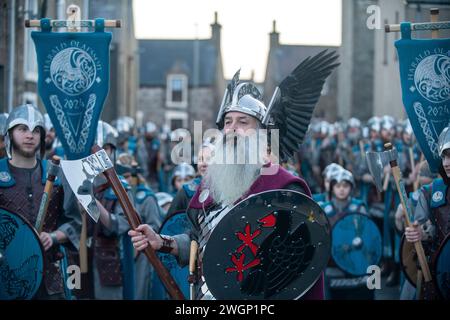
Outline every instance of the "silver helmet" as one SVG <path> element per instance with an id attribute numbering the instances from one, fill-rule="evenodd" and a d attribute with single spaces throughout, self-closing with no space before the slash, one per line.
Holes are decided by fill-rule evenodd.
<path id="1" fill-rule="evenodd" d="M 262 122 L 267 111 L 267 108 L 262 101 L 262 95 L 258 88 L 253 84 L 249 82 L 239 83 L 239 77 L 240 69 L 234 76 L 231 82 L 227 87 L 225 91 L 216 121 L 219 128 L 223 128 L 223 121 L 226 113 L 235 111 L 247 114 L 257 119 Z"/>
<path id="2" fill-rule="evenodd" d="M 375 116 L 373 117 L 372 117 L 368 120 L 367 125 L 370 128 L 368 129 L 378 132 L 382 131 L 381 130 L 381 119 L 379 117 Z"/>
<path id="3" fill-rule="evenodd" d="M 330 181 L 333 176 L 339 171 L 344 170 L 344 168 L 340 165 L 336 163 L 331 163 L 331 164 L 326 166 L 323 172 L 323 175 L 324 179 Z"/>
<path id="4" fill-rule="evenodd" d="M 353 175 L 350 171 L 347 170 L 342 168 L 343 169 L 334 171 L 330 177 L 330 181 L 335 181 L 338 183 L 345 181 L 349 182 L 352 186 L 353 188 L 355 187 L 355 183 Z"/>
<path id="5" fill-rule="evenodd" d="M 395 120 L 392 116 L 386 115 L 381 118 L 381 128 L 384 129 L 390 130 L 393 129 L 395 130 Z"/>
<path id="6" fill-rule="evenodd" d="M 9 134 L 9 130 L 20 124 L 26 125 L 30 131 L 34 131 L 35 127 L 39 127 L 42 129 L 41 138 L 40 153 L 42 157 L 45 153 L 45 129 L 44 118 L 40 111 L 37 108 L 30 104 L 26 104 L 17 107 L 12 110 L 7 119 L 6 123 L 6 127 L 4 128 L 5 140 L 5 145 L 7 153 L 9 158 L 11 158 L 11 142 Z"/>
<path id="7" fill-rule="evenodd" d="M 195 169 L 190 165 L 186 163 L 182 163 L 180 164 L 174 168 L 174 172 L 173 173 L 172 178 L 178 177 L 185 178 L 191 176 L 193 179 L 195 176 Z"/>
<path id="8" fill-rule="evenodd" d="M 54 128 L 53 124 L 47 112 L 46 114 L 45 112 L 44 117 L 44 122 L 46 131 L 49 131 Z"/>
<path id="9" fill-rule="evenodd" d="M 441 133 L 438 140 L 438 148 L 439 156 L 443 157 L 442 156 L 442 155 L 445 150 L 450 148 L 450 125 L 445 128 L 444 129 Z"/>
<path id="10" fill-rule="evenodd" d="M 117 147 L 117 143 L 118 133 L 116 129 L 109 124 L 103 121 L 99 121 L 98 123 L 96 137 L 95 143 L 101 147 L 102 147 L 107 144 L 111 144 L 115 149 Z"/>
<path id="11" fill-rule="evenodd" d="M 348 127 L 355 127 L 360 128 L 361 126 L 361 121 L 358 119 L 354 117 L 353 117 L 349 119 L 347 123 Z"/>
<path id="12" fill-rule="evenodd" d="M 155 123 L 150 121 L 148 121 L 145 125 L 145 133 L 152 134 L 156 132 L 157 131 L 157 127 Z"/>
<path id="13" fill-rule="evenodd" d="M 5 135 L 6 127 L 8 116 L 8 114 L 6 113 L 1 113 L 0 116 L 0 135 Z"/>

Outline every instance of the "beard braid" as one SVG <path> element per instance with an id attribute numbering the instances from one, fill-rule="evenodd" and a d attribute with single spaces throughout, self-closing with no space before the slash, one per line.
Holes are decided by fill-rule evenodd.
<path id="1" fill-rule="evenodd" d="M 220 140 L 215 143 L 214 150 L 214 155 L 212 156 L 211 163 L 208 167 L 205 177 L 205 183 L 216 203 L 222 204 L 226 206 L 234 203 L 245 194 L 260 175 L 260 171 L 263 164 L 258 161 L 254 164 L 247 159 L 241 163 L 235 160 L 231 163 L 224 162 L 225 155 L 230 154 L 243 155 L 256 154 L 257 152 L 245 144 L 235 144 L 233 139 L 224 141 Z"/>

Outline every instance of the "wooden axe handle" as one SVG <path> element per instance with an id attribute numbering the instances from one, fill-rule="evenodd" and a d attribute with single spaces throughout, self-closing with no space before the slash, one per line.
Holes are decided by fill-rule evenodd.
<path id="1" fill-rule="evenodd" d="M 191 242 L 190 251 L 189 270 L 189 271 L 192 275 L 195 271 L 196 257 L 197 256 L 198 244 L 195 240 L 192 240 Z"/>
<path id="2" fill-rule="evenodd" d="M 401 181 L 401 173 L 396 160 L 392 160 L 390 163 L 392 174 L 394 178 L 401 202 L 405 219 L 405 223 L 408 228 L 412 226 L 411 222 L 409 218 L 409 208 L 406 202 L 407 198 L 404 186 L 403 181 Z M 425 281 L 428 282 L 432 280 L 430 271 L 427 262 L 422 244 L 420 241 L 414 243 L 419 262 Z M 392 146 L 390 143 L 385 145 L 386 150 L 392 150 Z"/>
<path id="3" fill-rule="evenodd" d="M 43 228 L 47 214 L 48 209 L 48 205 L 50 201 L 52 193 L 53 186 L 56 179 L 56 175 L 50 172 L 49 171 L 47 178 L 45 186 L 43 195 L 41 201 L 35 226 L 39 234 L 43 231 Z M 52 164 L 59 167 L 60 162 L 60 158 L 55 155 L 52 159 Z"/>
<path id="4" fill-rule="evenodd" d="M 109 182 L 121 205 L 129 223 L 132 229 L 136 229 L 141 224 L 141 220 L 137 213 L 116 173 L 114 168 L 110 168 L 103 172 Z M 176 300 L 184 300 L 185 298 L 182 292 L 169 272 L 158 258 L 155 251 L 151 246 L 147 246 L 144 251 L 144 253 L 154 268 L 170 296 Z M 94 145 L 91 151 L 94 153 L 102 149 L 98 145 Z"/>

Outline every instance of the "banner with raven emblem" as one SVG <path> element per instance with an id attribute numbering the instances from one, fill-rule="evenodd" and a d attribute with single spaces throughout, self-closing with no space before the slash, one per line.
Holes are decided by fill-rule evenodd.
<path id="1" fill-rule="evenodd" d="M 33 31 L 31 35 L 36 47 L 39 77 L 38 82 L 38 91 L 56 131 L 58 137 L 61 141 L 68 160 L 79 159 L 90 155 L 90 150 L 95 139 L 97 124 L 106 98 L 109 90 L 109 47 L 112 37 L 111 33 L 104 32 L 104 19 L 95 19 L 95 32 L 52 32 L 49 19 L 41 19 L 41 31 Z"/>
<path id="2" fill-rule="evenodd" d="M 402 38 L 395 43 L 399 56 L 399 60 L 403 103 L 421 149 L 433 172 L 437 172 L 441 160 L 438 154 L 438 138 L 443 129 L 450 124 L 450 39 L 411 39 L 411 23 L 401 23 Z"/>

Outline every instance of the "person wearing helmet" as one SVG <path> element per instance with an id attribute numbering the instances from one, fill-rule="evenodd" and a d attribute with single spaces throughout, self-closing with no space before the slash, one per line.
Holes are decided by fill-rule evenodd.
<path id="1" fill-rule="evenodd" d="M 175 167 L 173 172 L 171 182 L 172 190 L 172 195 L 175 196 L 177 192 L 181 189 L 184 184 L 189 182 L 193 179 L 194 179 L 196 175 L 195 170 L 192 166 L 186 163 L 182 163 Z"/>
<path id="2" fill-rule="evenodd" d="M 322 193 L 317 194 L 313 194 L 312 198 L 315 201 L 320 205 L 331 200 L 330 195 L 330 185 L 331 179 L 335 174 L 337 171 L 345 169 L 343 167 L 336 163 L 331 163 L 324 169 L 323 174 L 324 188 L 324 192 Z"/>
<path id="3" fill-rule="evenodd" d="M 32 105 L 28 104 L 15 107 L 8 116 L 4 130 L 4 135 L 6 146 L 7 157 L 0 159 L 0 205 L 6 209 L 21 215 L 34 227 L 37 223 L 38 213 L 47 177 L 47 160 L 42 160 L 45 152 L 45 131 L 44 118 L 37 108 Z M 44 258 L 47 266 L 42 283 L 35 297 L 37 299 L 63 299 L 65 295 L 63 276 L 59 261 L 63 244 L 68 246 L 75 245 L 78 240 L 75 234 L 68 231 L 78 218 L 79 213 L 74 196 L 62 175 L 58 175 L 53 187 L 47 213 L 43 222 L 43 231 L 38 235 L 45 253 Z"/>
<path id="4" fill-rule="evenodd" d="M 224 154 L 248 154 L 248 145 L 232 143 L 239 137 L 244 138 L 250 137 L 255 134 L 255 130 L 262 127 L 267 108 L 261 100 L 261 92 L 251 83 L 240 83 L 234 79 L 225 95 L 216 122 L 226 139 L 220 139 L 214 143 L 214 155 L 206 171 L 206 175 L 189 203 L 187 214 L 192 226 L 190 234 L 182 234 L 174 236 L 161 235 L 154 232 L 149 226 L 141 225 L 136 229 L 129 232 L 136 249 L 140 251 L 149 245 L 158 250 L 175 255 L 181 267 L 188 264 L 189 260 L 190 236 L 200 243 L 199 252 L 203 251 L 209 237 L 199 219 L 210 217 L 208 224 L 214 225 L 218 223 L 223 215 L 219 213 L 230 208 L 242 198 L 274 188 L 295 190 L 311 196 L 309 188 L 304 180 L 291 174 L 279 165 L 275 165 L 269 162 L 253 164 L 248 162 L 228 164 L 223 162 Z M 302 299 L 323 299 L 323 276 L 319 278 L 303 296 Z M 197 290 L 198 294 L 196 299 L 215 299 L 200 275 L 197 285 L 202 290 Z M 270 155 L 267 149 L 261 148 L 256 152 L 261 159 L 269 159 Z M 264 171 L 274 169 L 273 175 L 263 175 Z"/>
<path id="5" fill-rule="evenodd" d="M 98 175 L 94 180 L 94 195 L 101 215 L 98 223 L 93 223 L 92 219 L 87 219 L 87 234 L 88 244 L 89 270 L 92 281 L 89 285 L 86 297 L 92 299 L 129 299 L 130 297 L 125 294 L 125 287 L 130 285 L 127 281 L 127 274 L 124 269 L 124 262 L 121 258 L 121 253 L 125 251 L 122 242 L 122 237 L 129 229 L 129 225 L 124 215 L 122 207 L 119 205 L 117 197 L 103 175 Z M 118 157 L 117 152 L 117 143 L 118 133 L 116 129 L 105 121 L 99 121 L 97 128 L 95 143 L 105 150 L 113 163 L 116 163 Z M 132 200 L 131 187 L 123 176 L 119 176 L 120 181 L 129 195 Z"/>
<path id="6" fill-rule="evenodd" d="M 449 124 L 440 134 L 438 141 L 438 154 L 441 159 L 439 170 L 440 178 L 433 180 L 433 182 L 425 187 L 420 189 L 421 190 L 417 204 L 414 211 L 414 222 L 412 226 L 405 228 L 405 237 L 407 241 L 413 243 L 421 240 L 427 248 L 426 253 L 432 253 L 429 258 L 431 262 L 433 255 L 449 234 L 450 226 L 450 128 Z M 430 270 L 434 267 L 430 265 Z M 437 298 L 434 296 L 427 298 Z"/>
<path id="7" fill-rule="evenodd" d="M 330 186 L 330 201 L 321 203 L 321 206 L 324 210 L 330 223 L 331 228 L 341 219 L 347 215 L 357 213 L 367 215 L 367 209 L 363 201 L 352 197 L 352 191 L 354 190 L 355 184 L 352 173 L 342 168 L 338 168 L 329 172 Z M 367 288 L 367 283 L 365 277 L 360 277 L 350 276 L 342 270 L 338 268 L 334 261 L 330 261 L 329 266 L 326 270 L 326 279 L 325 283 L 327 295 L 327 299 L 331 300 L 340 299 L 357 299 L 370 300 L 374 299 L 374 291 Z M 331 285 L 333 279 L 339 279 L 338 284 Z M 352 287 L 347 287 L 350 282 Z"/>
<path id="8" fill-rule="evenodd" d="M 0 159 L 6 157 L 7 155 L 4 140 L 4 131 L 6 130 L 6 126 L 8 115 L 7 113 L 3 113 L 1 114 L 0 115 Z"/>
<path id="9" fill-rule="evenodd" d="M 45 157 L 46 159 L 50 159 L 53 154 L 54 143 L 56 138 L 56 132 L 52 122 L 51 121 L 49 116 L 46 112 L 46 114 L 44 114 L 44 120 L 46 133 L 45 140 L 45 147 L 46 153 Z"/>
<path id="10" fill-rule="evenodd" d="M 152 122 L 147 122 L 145 125 L 145 130 L 143 143 L 146 156 L 145 162 L 142 164 L 145 169 L 147 175 L 146 178 L 150 186 L 155 190 L 166 191 L 163 179 L 161 177 L 161 170 L 163 163 L 160 150 L 161 146 L 161 143 L 158 137 L 158 131 L 156 125 Z"/>
<path id="11" fill-rule="evenodd" d="M 155 194 L 156 198 L 157 198 L 158 204 L 162 209 L 164 214 L 164 217 L 167 216 L 168 212 L 174 198 L 173 196 L 168 193 L 164 192 L 159 192 Z"/>
<path id="12" fill-rule="evenodd" d="M 164 212 L 158 202 L 158 197 L 147 184 L 144 177 L 141 175 L 140 170 L 133 156 L 129 154 L 123 153 L 118 156 L 117 165 L 117 172 L 123 176 L 131 187 L 131 193 L 133 197 L 136 209 L 143 223 L 150 225 L 154 229 L 158 230 L 161 226 L 164 216 Z M 154 271 L 153 267 L 149 264 L 146 256 L 140 253 L 132 264 L 135 268 L 135 299 L 140 300 L 152 300 L 151 284 Z M 124 246 L 125 239 L 121 240 Z M 122 265 L 126 265 L 125 259 Z M 124 237 L 128 237 L 126 234 Z"/>
<path id="13" fill-rule="evenodd" d="M 181 188 L 177 192 L 174 197 L 170 207 L 168 211 L 169 216 L 177 212 L 184 211 L 188 208 L 189 203 L 191 199 L 194 195 L 207 171 L 209 160 L 210 162 L 214 147 L 211 143 L 205 141 L 202 145 L 199 151 L 197 163 L 197 173 L 195 178 L 188 182 L 183 184 Z"/>

